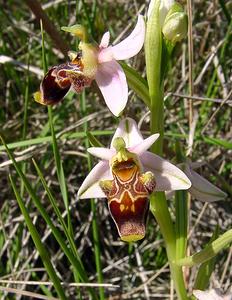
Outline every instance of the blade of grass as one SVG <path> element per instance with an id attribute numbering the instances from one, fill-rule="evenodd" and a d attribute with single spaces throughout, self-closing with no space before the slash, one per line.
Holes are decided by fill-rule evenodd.
<path id="1" fill-rule="evenodd" d="M 34 159 L 33 158 L 33 162 L 37 172 L 45 190 L 46 190 L 48 198 L 53 208 L 62 227 L 64 231 L 66 237 L 69 242 L 70 246 L 71 249 L 73 253 L 77 258 L 79 261 L 82 267 L 83 268 L 84 268 L 79 255 L 76 248 L 75 243 L 72 236 L 70 236 L 68 229 L 65 223 L 61 213 L 56 203 L 57 202 L 55 198 L 53 196 L 51 191 L 46 183 L 46 181 L 38 165 Z"/>
<path id="2" fill-rule="evenodd" d="M 226 149 L 231 150 L 232 148 L 232 142 L 229 142 L 225 140 L 215 138 L 207 137 L 203 137 L 204 140 L 208 143 L 218 146 L 220 146 Z"/>
<path id="3" fill-rule="evenodd" d="M 31 146 L 46 143 L 51 143 L 52 141 L 52 136 L 48 136 L 44 137 L 40 137 L 26 140 L 12 143 L 7 144 L 7 145 L 9 149 L 22 148 L 27 146 Z M 62 135 L 63 136 L 58 139 L 64 140 L 66 139 L 68 140 L 80 138 L 85 138 L 86 136 L 86 132 L 82 131 L 84 132 L 79 132 L 69 133 Z M 97 136 L 112 135 L 114 131 L 108 130 L 105 131 L 91 131 L 91 133 L 93 136 Z M 0 151 L 2 151 L 6 148 L 4 146 L 0 146 Z"/>
<path id="4" fill-rule="evenodd" d="M 12 177 L 10 176 L 9 176 L 12 188 L 13 188 L 15 195 L 21 211 L 24 217 L 27 226 L 36 247 L 38 251 L 49 276 L 53 283 L 56 291 L 59 296 L 60 299 L 65 300 L 67 299 L 65 295 L 65 293 L 62 287 L 59 279 L 52 265 L 51 260 L 48 254 L 49 253 L 48 251 L 42 243 L 39 235 L 38 232 L 35 227 L 30 218 L 30 216 L 16 187 L 16 185 Z"/>
<path id="5" fill-rule="evenodd" d="M 97 216 L 95 200 L 91 198 L 91 210 L 93 215 L 92 224 L 92 228 L 94 243 L 95 260 L 97 273 L 98 277 L 98 283 L 103 283 L 103 277 L 100 253 L 101 255 L 100 245 L 99 234 L 97 220 Z M 83 92 L 81 96 L 81 107 L 83 114 L 86 114 L 86 105 L 85 92 Z M 102 286 L 100 289 L 99 287 L 99 292 L 100 300 L 104 300 L 105 298 L 104 293 L 104 289 Z M 92 164 L 91 159 L 89 153 L 87 157 L 87 161 L 89 172 L 92 168 Z M 87 137 L 85 140 L 85 145 L 86 149 L 89 148 L 89 141 Z M 84 125 L 84 129 L 87 133 L 88 132 L 87 127 L 87 123 L 85 123 Z"/>
<path id="6" fill-rule="evenodd" d="M 55 226 L 52 220 L 51 220 L 39 198 L 35 193 L 32 187 L 29 182 L 25 176 L 22 172 L 19 166 L 11 152 L 7 146 L 2 136 L 0 136 L 0 138 L 5 147 L 7 153 L 9 157 L 12 161 L 15 168 L 19 176 L 23 181 L 26 189 L 27 191 L 43 218 L 50 228 L 53 234 L 60 246 L 62 250 L 72 265 L 76 270 L 77 271 L 82 282 L 88 282 L 88 278 L 84 268 L 83 269 L 81 264 L 68 248 L 60 232 Z M 88 289 L 91 294 L 92 298 L 96 300 L 97 298 L 93 289 L 89 288 Z"/>
<path id="7" fill-rule="evenodd" d="M 100 141 L 95 137 L 91 134 L 93 133 L 87 131 L 86 134 L 86 135 L 88 139 L 90 144 L 94 147 L 104 147 Z"/>

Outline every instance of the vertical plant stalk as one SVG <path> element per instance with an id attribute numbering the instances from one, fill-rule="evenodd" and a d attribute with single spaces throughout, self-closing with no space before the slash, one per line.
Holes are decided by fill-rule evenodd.
<path id="1" fill-rule="evenodd" d="M 91 199 L 91 210 L 93 215 L 92 224 L 92 229 L 94 244 L 95 261 L 97 273 L 98 281 L 98 283 L 103 283 L 103 276 L 102 269 L 100 253 L 101 254 L 100 246 L 99 233 L 97 220 L 96 209 L 96 204 L 94 199 Z M 81 105 L 82 111 L 85 115 L 86 111 L 85 92 L 83 92 L 81 96 Z M 99 292 L 100 300 L 105 300 L 104 289 L 103 287 L 99 287 Z M 89 172 L 92 168 L 92 164 L 91 159 L 89 154 L 87 156 L 87 160 Z M 85 140 L 85 145 L 86 149 L 89 148 L 89 141 L 87 137 Z M 86 124 L 85 122 L 84 127 L 85 132 L 87 132 L 88 128 L 87 127 L 87 122 Z"/>
<path id="2" fill-rule="evenodd" d="M 190 96 L 193 96 L 193 38 L 192 33 L 193 35 L 192 28 L 192 0 L 187 0 L 188 18 L 188 48 L 189 66 L 189 92 Z M 190 128 L 193 121 L 193 100 L 189 100 L 189 126 Z"/>
<path id="3" fill-rule="evenodd" d="M 148 20 L 145 42 L 145 53 L 147 76 L 151 106 L 151 125 L 150 123 L 151 134 L 160 132 L 160 137 L 157 143 L 152 148 L 153 153 L 160 155 L 162 155 L 163 149 L 164 118 L 163 115 L 164 110 L 163 91 L 163 78 L 161 78 L 162 50 L 162 34 L 160 24 L 159 13 L 160 1 L 155 1 L 154 7 Z M 176 245 L 175 232 L 168 207 L 166 198 L 164 192 L 157 192 L 151 196 L 150 203 L 151 211 L 155 217 L 160 227 L 166 245 L 166 249 L 170 267 L 171 274 L 179 300 L 183 300 L 188 299 L 184 283 L 182 269 L 175 264 L 176 254 Z"/>

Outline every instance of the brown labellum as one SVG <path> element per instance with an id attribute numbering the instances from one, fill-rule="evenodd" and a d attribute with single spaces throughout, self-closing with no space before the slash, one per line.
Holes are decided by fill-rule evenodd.
<path id="1" fill-rule="evenodd" d="M 85 87 L 90 85 L 93 79 L 88 78 L 83 75 L 83 65 L 81 61 L 81 57 L 79 53 L 76 58 L 72 60 L 72 62 L 67 63 L 52 67 L 47 73 L 44 77 L 41 83 L 40 87 L 40 91 L 34 94 L 34 97 L 36 101 L 44 105 L 51 105 L 56 104 L 61 101 L 70 89 L 72 87 L 76 93 L 80 93 Z"/>
<path id="2" fill-rule="evenodd" d="M 135 163 L 133 159 L 129 159 L 126 161 L 118 162 L 112 167 L 113 180 L 106 180 L 101 182 L 100 185 L 102 189 L 105 193 L 108 199 L 108 206 L 112 217 L 117 227 L 119 235 L 123 241 L 128 241 L 128 242 L 140 240 L 145 237 L 146 223 L 146 219 L 149 207 L 149 194 L 155 189 L 155 180 L 153 174 L 149 172 L 149 179 L 144 180 L 145 174 L 141 174 L 139 166 Z M 146 180 L 149 181 L 149 187 L 151 187 L 151 181 L 153 181 L 151 190 L 146 187 Z"/>

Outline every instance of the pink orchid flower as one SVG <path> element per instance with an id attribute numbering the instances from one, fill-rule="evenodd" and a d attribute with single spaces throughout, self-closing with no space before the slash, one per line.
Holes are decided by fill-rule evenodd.
<path id="1" fill-rule="evenodd" d="M 136 55 L 141 49 L 143 45 L 145 36 L 145 23 L 142 15 L 139 15 L 137 23 L 134 29 L 129 36 L 119 43 L 113 46 L 109 45 L 110 35 L 108 31 L 104 34 L 99 45 L 92 44 L 87 41 L 85 29 L 81 25 L 76 25 L 69 27 L 63 27 L 62 29 L 71 33 L 82 39 L 79 45 L 80 53 L 70 52 L 71 62 L 52 67 L 45 76 L 40 85 L 40 91 L 34 94 L 35 101 L 45 105 L 55 104 L 64 98 L 66 94 L 71 88 L 78 93 L 82 91 L 85 87 L 90 85 L 93 80 L 96 80 L 98 86 L 110 111 L 117 117 L 125 107 L 128 99 L 128 88 L 125 74 L 121 66 L 117 61 L 127 59 Z"/>
<path id="2" fill-rule="evenodd" d="M 102 160 L 91 171 L 82 184 L 78 192 L 78 196 L 82 199 L 87 198 L 108 198 L 108 202 L 109 210 L 118 230 L 119 235 L 123 241 L 134 241 L 143 238 L 145 234 L 145 223 L 147 214 L 149 207 L 149 195 L 154 191 L 179 190 L 190 189 L 191 183 L 187 176 L 182 171 L 166 160 L 146 150 L 158 139 L 159 134 L 154 134 L 144 140 L 135 121 L 129 117 L 121 121 L 113 137 L 110 148 L 93 147 L 88 149 L 88 152 Z"/>

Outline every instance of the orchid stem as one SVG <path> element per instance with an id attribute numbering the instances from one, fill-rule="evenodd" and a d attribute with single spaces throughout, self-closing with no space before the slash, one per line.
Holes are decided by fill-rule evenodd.
<path id="1" fill-rule="evenodd" d="M 159 11 L 160 5 L 160 1 L 158 0 L 155 3 L 147 22 L 146 36 L 145 41 L 145 53 L 147 77 L 150 99 L 150 105 L 151 115 L 150 124 L 151 134 L 160 133 L 160 137 L 157 143 L 151 149 L 154 154 L 162 155 L 163 151 L 164 116 L 164 101 L 163 92 L 164 88 L 163 79 L 163 75 L 161 71 L 162 61 L 162 36 Z M 166 198 L 164 192 L 157 192 L 152 195 L 150 201 L 151 211 L 155 217 L 158 223 L 166 245 L 166 249 L 170 267 L 171 274 L 179 300 L 186 300 L 188 299 L 183 277 L 182 268 L 175 264 L 176 258 L 176 237 L 175 230 L 168 207 Z"/>

